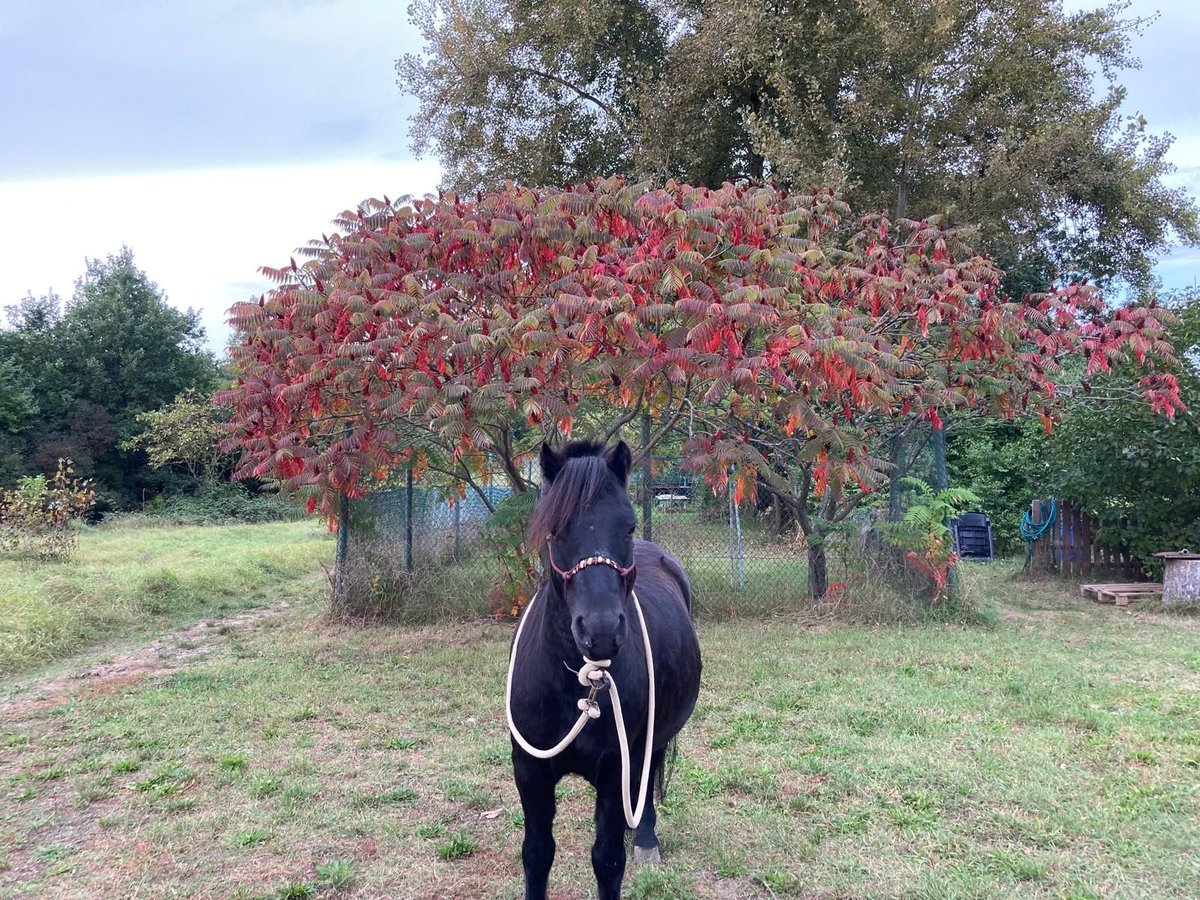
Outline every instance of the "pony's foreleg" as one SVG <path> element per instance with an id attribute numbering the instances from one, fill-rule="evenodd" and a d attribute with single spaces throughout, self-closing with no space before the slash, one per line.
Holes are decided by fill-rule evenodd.
<path id="1" fill-rule="evenodd" d="M 597 880 L 599 900 L 619 900 L 626 862 L 625 841 L 626 824 L 621 791 L 621 771 L 619 763 L 615 756 L 597 779 L 595 817 L 596 837 L 592 852 L 593 869 Z"/>
<path id="2" fill-rule="evenodd" d="M 665 749 L 659 749 L 652 755 L 650 787 L 642 817 L 634 835 L 634 862 L 661 862 L 661 855 L 656 830 L 656 810 L 654 802 L 654 786 L 660 780 L 665 759 Z M 631 788 L 635 797 L 638 786 L 636 782 Z"/>
<path id="3" fill-rule="evenodd" d="M 556 810 L 555 789 L 556 783 L 549 766 L 533 759 L 514 747 L 514 777 L 522 805 L 524 820 L 524 838 L 522 846 L 522 858 L 525 881 L 525 900 L 544 900 L 547 896 L 548 876 L 554 860 L 556 847 L 553 835 L 553 821 Z"/>

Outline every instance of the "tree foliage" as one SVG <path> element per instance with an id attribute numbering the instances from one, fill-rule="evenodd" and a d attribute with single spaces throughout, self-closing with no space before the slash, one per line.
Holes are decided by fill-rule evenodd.
<path id="1" fill-rule="evenodd" d="M 926 482 L 907 476 L 903 481 L 916 492 L 916 499 L 906 510 L 900 521 L 884 523 L 883 535 L 890 544 L 904 551 L 910 564 L 929 579 L 934 604 L 946 599 L 950 569 L 958 559 L 948 522 L 960 513 L 975 507 L 982 499 L 966 488 L 950 488 L 935 492 Z"/>
<path id="2" fill-rule="evenodd" d="M 1055 493 L 1055 466 L 1050 457 L 1049 448 L 1063 427 L 1060 423 L 1049 436 L 1037 421 L 1003 421 L 976 419 L 957 423 L 948 430 L 947 455 L 950 483 L 967 487 L 980 498 L 977 509 L 989 515 L 995 551 L 999 554 L 1015 553 L 1023 547 L 1019 523 L 1033 499 L 1049 497 Z M 1070 419 L 1072 411 L 1064 411 L 1063 416 Z"/>
<path id="3" fill-rule="evenodd" d="M 425 40 L 424 54 L 406 56 L 398 62 L 399 85 L 421 101 L 413 120 L 414 150 L 439 153 L 449 186 L 464 192 L 497 187 L 509 178 L 525 185 L 555 185 L 619 173 L 708 185 L 748 178 L 807 185 L 839 173 L 855 210 L 890 209 L 897 219 L 941 215 L 953 224 L 980 228 L 980 243 L 1008 272 L 1017 295 L 1084 277 L 1147 286 L 1155 256 L 1174 239 L 1199 240 L 1195 207 L 1183 190 L 1166 187 L 1168 138 L 1151 134 L 1143 117 L 1121 114 L 1120 70 L 1135 66 L 1129 39 L 1146 22 L 1123 18 L 1127 3 L 1067 14 L 1056 0 L 979 0 L 733 3 L 728 0 L 651 3 L 628 0 L 565 0 L 553 4 L 520 0 L 421 0 L 411 13 Z"/>
<path id="4" fill-rule="evenodd" d="M 751 493 L 761 477 L 817 539 L 879 484 L 885 464 L 870 452 L 871 434 L 889 423 L 975 410 L 1002 417 L 1056 413 L 1056 377 L 1065 358 L 1077 358 L 1094 374 L 1126 356 L 1146 365 L 1138 389 L 1153 408 L 1170 414 L 1179 405 L 1174 378 L 1153 367 L 1170 356 L 1156 309 L 1142 306 L 1107 313 L 1095 292 L 1078 286 L 1013 302 L 1000 293 L 1002 273 L 937 223 L 863 218 L 850 229 L 846 204 L 830 190 L 791 194 L 775 188 L 693 188 L 672 183 L 658 190 L 616 179 L 559 191 L 510 188 L 470 201 L 453 196 L 407 202 L 373 201 L 339 219 L 341 232 L 311 245 L 306 264 L 264 270 L 281 284 L 257 302 L 237 304 L 230 315 L 237 337 L 230 354 L 242 377 L 221 399 L 234 406 L 230 445 L 242 448 L 238 475 L 277 479 L 291 489 L 315 488 L 314 505 L 333 516 L 339 494 L 359 495 L 401 463 L 467 473 L 497 466 L 522 490 L 521 458 L 550 426 L 569 434 L 581 402 L 612 410 L 610 432 L 647 409 L 656 419 L 652 445 L 688 415 L 709 426 L 686 446 L 691 465 L 718 487 Z M 800 471 L 799 485 L 781 473 Z"/>
<path id="5" fill-rule="evenodd" d="M 64 310 L 57 295 L 29 296 L 7 310 L 9 328 L 0 332 L 0 438 L 21 472 L 53 472 L 59 457 L 70 457 L 83 474 L 95 478 L 102 487 L 129 500 L 148 480 L 139 456 L 122 451 L 120 443 L 137 433 L 137 414 L 163 407 L 188 388 L 210 391 L 217 387 L 215 361 L 202 345 L 203 335 L 196 312 L 181 312 L 170 305 L 160 289 L 135 265 L 132 252 L 127 248 L 103 260 L 90 260 Z M 11 407 L 23 413 L 19 422 L 4 412 Z"/>
<path id="6" fill-rule="evenodd" d="M 123 450 L 140 450 L 146 454 L 149 465 L 154 468 L 179 467 L 197 484 L 215 481 L 220 473 L 224 456 L 220 448 L 224 433 L 223 424 L 228 417 L 226 409 L 216 406 L 210 398 L 190 389 L 183 392 L 164 408 L 137 414 L 136 420 L 143 430 L 121 444 Z"/>
<path id="7" fill-rule="evenodd" d="M 1102 541 L 1130 546 L 1143 563 L 1156 570 L 1155 551 L 1200 546 L 1200 422 L 1195 411 L 1200 401 L 1200 302 L 1193 290 L 1162 297 L 1169 340 L 1176 349 L 1179 393 L 1187 408 L 1169 419 L 1150 413 L 1139 400 L 1139 378 L 1125 365 L 1117 365 L 1107 378 L 1089 378 L 1076 366 L 1068 368 L 1058 387 L 1063 399 L 1061 419 L 1050 435 L 1028 423 L 965 422 L 950 430 L 950 463 L 954 483 L 966 485 L 981 496 L 981 508 L 992 517 L 996 546 L 1007 551 L 1017 548 L 1018 522 L 1033 498 L 1065 497 L 1100 520 Z"/>
<path id="8" fill-rule="evenodd" d="M 1181 395 L 1190 408 L 1170 420 L 1149 414 L 1141 405 L 1129 402 L 1130 394 L 1137 390 L 1137 378 L 1122 366 L 1106 384 L 1090 386 L 1101 398 L 1087 403 L 1084 389 L 1049 442 L 1048 456 L 1053 467 L 1053 493 L 1069 498 L 1101 519 L 1101 538 L 1128 545 L 1136 556 L 1154 572 L 1162 566 L 1152 555 L 1161 551 L 1200 548 L 1200 394 L 1200 296 L 1194 290 L 1166 298 L 1163 305 L 1179 314 L 1171 329 L 1171 337 L 1179 351 L 1178 375 Z"/>
<path id="9" fill-rule="evenodd" d="M 160 288 L 134 265 L 132 250 L 126 248 L 104 260 L 90 260 L 56 331 L 60 358 L 66 362 L 67 387 L 73 400 L 90 402 L 114 415 L 125 432 L 138 412 L 155 409 L 169 402 L 185 390 L 214 380 L 213 358 L 203 348 L 204 333 L 195 310 L 181 311 L 170 305 Z"/>

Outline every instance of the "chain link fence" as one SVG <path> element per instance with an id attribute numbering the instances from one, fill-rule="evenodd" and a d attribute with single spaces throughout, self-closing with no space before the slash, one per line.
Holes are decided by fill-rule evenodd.
<path id="1" fill-rule="evenodd" d="M 398 612 L 409 621 L 435 620 L 498 609 L 491 593 L 502 562 L 496 556 L 514 551 L 494 536 L 502 529 L 522 528 L 529 507 L 522 507 L 510 486 L 497 480 L 452 498 L 444 490 L 420 484 L 379 491 L 351 505 L 341 601 L 352 615 L 387 616 Z M 632 474 L 629 494 L 639 517 L 639 534 L 663 546 L 680 560 L 692 582 L 697 614 L 702 617 L 725 617 L 732 614 L 763 614 L 802 605 L 808 593 L 806 547 L 796 527 L 772 507 L 733 502 L 728 495 L 715 495 L 701 480 L 684 471 L 677 457 L 655 457 Z"/>

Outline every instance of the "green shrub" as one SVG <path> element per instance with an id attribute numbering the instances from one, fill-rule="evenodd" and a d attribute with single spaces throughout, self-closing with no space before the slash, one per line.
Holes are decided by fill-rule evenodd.
<path id="1" fill-rule="evenodd" d="M 57 471 L 51 480 L 42 475 L 22 478 L 16 488 L 8 491 L 0 490 L 0 550 L 30 555 L 44 561 L 68 559 L 78 541 L 74 523 L 85 518 L 94 505 L 95 493 L 90 481 L 75 478 L 70 459 L 59 459 Z"/>
<path id="2" fill-rule="evenodd" d="M 304 517 L 302 506 L 287 499 L 251 493 L 240 485 L 227 483 L 208 483 L 194 493 L 180 494 L 156 498 L 144 510 L 144 514 L 166 524 L 183 525 L 201 525 L 243 523 L 253 524 L 266 522 L 296 520 Z"/>

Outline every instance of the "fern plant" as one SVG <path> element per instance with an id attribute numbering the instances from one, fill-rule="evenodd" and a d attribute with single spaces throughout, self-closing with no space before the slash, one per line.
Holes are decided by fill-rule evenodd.
<path id="1" fill-rule="evenodd" d="M 886 524 L 883 530 L 885 541 L 904 551 L 907 559 L 916 569 L 929 577 L 933 588 L 933 603 L 940 602 L 946 596 L 950 570 L 957 558 L 948 521 L 967 509 L 978 506 L 981 501 L 977 495 L 965 488 L 948 488 L 935 492 L 931 486 L 921 479 L 906 476 L 900 482 L 916 491 L 916 497 L 899 522 Z"/>

